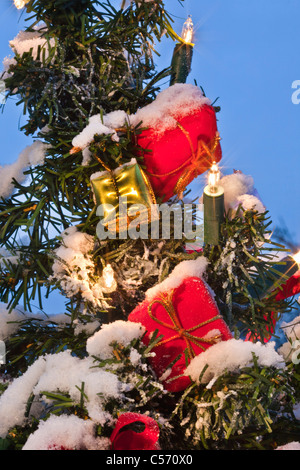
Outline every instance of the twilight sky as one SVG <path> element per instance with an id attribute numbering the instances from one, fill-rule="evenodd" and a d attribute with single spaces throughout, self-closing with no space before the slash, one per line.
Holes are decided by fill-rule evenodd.
<path id="1" fill-rule="evenodd" d="M 221 164 L 225 173 L 232 173 L 234 168 L 254 177 L 255 185 L 272 218 L 275 227 L 284 222 L 296 241 L 300 242 L 300 213 L 299 209 L 300 193 L 299 179 L 300 171 L 300 104 L 292 103 L 292 96 L 296 90 L 292 88 L 293 81 L 300 80 L 300 60 L 298 48 L 300 41 L 299 19 L 300 15 L 300 0 L 185 0 L 183 8 L 176 0 L 165 0 L 166 9 L 175 16 L 174 30 L 179 34 L 183 23 L 190 13 L 196 29 L 192 71 L 187 81 L 193 84 L 195 79 L 204 89 L 207 96 L 213 100 L 219 96 L 218 103 L 222 109 L 218 116 L 218 126 L 222 138 L 223 158 Z M 21 107 L 16 106 L 16 101 L 10 101 L 5 108 L 4 114 L 0 114 L 0 134 L 1 144 L 0 165 L 13 162 L 24 147 L 32 142 L 19 131 L 20 123 L 24 122 Z M 11 53 L 8 43 L 24 26 L 25 15 L 16 10 L 12 0 L 0 0 L 0 61 Z M 165 40 L 156 46 L 162 57 L 156 59 L 158 70 L 170 65 L 174 46 L 171 40 Z M 201 195 L 205 177 L 199 177 L 192 186 L 195 195 Z M 115 0 L 111 3 L 118 5 L 121 0 Z"/>

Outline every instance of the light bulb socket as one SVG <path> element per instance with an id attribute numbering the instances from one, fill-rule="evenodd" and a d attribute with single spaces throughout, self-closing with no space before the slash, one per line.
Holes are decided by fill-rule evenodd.
<path id="1" fill-rule="evenodd" d="M 171 71 L 170 86 L 171 86 L 177 83 L 186 83 L 187 78 L 191 71 L 192 60 L 193 54 L 193 47 L 188 44 L 179 43 L 175 45 L 171 66 Z"/>
<path id="2" fill-rule="evenodd" d="M 224 196 L 224 192 L 223 188 L 219 186 L 217 193 L 212 193 L 209 186 L 206 186 L 204 190 L 203 196 L 204 212 L 204 245 L 219 245 L 220 241 L 221 227 L 225 220 L 225 211 Z"/>

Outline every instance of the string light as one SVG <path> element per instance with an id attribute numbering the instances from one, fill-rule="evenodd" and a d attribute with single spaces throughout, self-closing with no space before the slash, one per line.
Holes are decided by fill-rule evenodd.
<path id="1" fill-rule="evenodd" d="M 192 20 L 191 15 L 189 15 L 183 26 L 181 37 L 185 43 L 189 44 L 192 43 L 194 29 L 193 28 L 193 24 Z"/>
<path id="2" fill-rule="evenodd" d="M 214 161 L 210 169 L 208 176 L 208 183 L 203 192 L 204 216 L 204 241 L 205 245 L 218 245 L 220 241 L 221 226 L 224 221 L 224 214 L 225 210 L 224 201 L 224 189 L 219 183 L 221 174 L 217 163 Z"/>
<path id="3" fill-rule="evenodd" d="M 108 265 L 103 269 L 102 278 L 102 283 L 104 288 L 107 293 L 112 292 L 116 290 L 117 284 L 114 276 L 114 272 L 112 267 L 110 266 L 112 265 Z"/>
<path id="4" fill-rule="evenodd" d="M 179 42 L 175 46 L 171 66 L 172 71 L 170 81 L 170 86 L 171 86 L 177 83 L 186 83 L 187 78 L 191 70 L 192 59 L 193 53 L 194 44 L 192 42 L 193 38 L 194 28 L 191 16 L 189 15 L 182 28 L 181 37 L 178 36 Z"/>
<path id="5" fill-rule="evenodd" d="M 24 8 L 27 3 L 29 3 L 30 0 L 14 0 L 15 7 L 18 9 L 20 9 Z"/>
<path id="6" fill-rule="evenodd" d="M 212 166 L 210 169 L 208 176 L 208 183 L 209 189 L 211 193 L 216 193 L 218 190 L 218 185 L 220 178 L 220 171 L 218 165 L 215 163 L 217 162 L 213 162 Z"/>
<path id="7" fill-rule="evenodd" d="M 300 250 L 299 252 L 292 256 L 295 262 L 300 266 Z"/>

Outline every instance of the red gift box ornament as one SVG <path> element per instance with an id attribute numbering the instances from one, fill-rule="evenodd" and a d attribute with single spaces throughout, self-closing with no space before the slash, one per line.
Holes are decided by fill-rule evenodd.
<path id="1" fill-rule="evenodd" d="M 212 124 L 216 120 L 213 108 L 206 105 L 193 115 L 183 118 L 182 121 L 177 123 L 177 128 L 173 130 L 168 130 L 161 136 L 157 137 L 155 133 L 150 129 L 144 130 L 141 134 L 137 136 L 137 142 L 139 146 L 150 152 L 145 152 L 143 156 L 147 175 L 150 181 L 152 187 L 157 197 L 161 197 L 163 201 L 166 201 L 175 195 L 179 195 L 193 179 L 202 174 L 209 169 L 214 161 L 219 162 L 222 157 L 220 142 L 220 137 L 217 131 L 217 127 Z"/>
<path id="2" fill-rule="evenodd" d="M 285 284 L 281 286 L 281 289 L 278 289 L 278 292 L 276 296 L 276 300 L 283 300 L 296 295 L 300 293 L 300 270 L 298 270 L 294 275 L 290 277 L 290 278 Z"/>
<path id="3" fill-rule="evenodd" d="M 146 330 L 143 341 L 148 345 L 154 331 L 157 330 L 163 337 L 156 345 L 153 351 L 155 355 L 149 359 L 154 370 L 164 385 L 165 389 L 171 392 L 178 392 L 187 388 L 191 382 L 189 377 L 182 375 L 191 359 L 200 354 L 213 345 L 220 341 L 227 340 L 232 338 L 230 331 L 219 312 L 218 308 L 211 295 L 206 284 L 201 279 L 194 277 L 188 277 L 178 287 L 168 292 L 161 292 L 152 299 L 141 303 L 129 316 L 129 321 L 142 323 Z"/>
<path id="4" fill-rule="evenodd" d="M 278 301 L 287 299 L 291 297 L 295 296 L 300 293 L 300 270 L 299 270 L 284 283 L 281 287 L 276 290 L 277 294 L 275 298 Z M 274 327 L 270 329 L 271 335 L 265 339 L 265 342 L 268 342 L 272 337 L 272 336 L 275 332 L 275 330 L 277 322 L 277 314 L 273 312 L 272 313 L 271 317 L 272 321 Z"/>
<path id="5" fill-rule="evenodd" d="M 115 428 L 110 438 L 112 450 L 159 450 L 158 440 L 159 436 L 159 428 L 157 422 L 150 417 L 136 413 L 129 413 L 131 412 L 123 414 L 119 417 Z"/>
<path id="6" fill-rule="evenodd" d="M 222 337 L 220 333 L 211 338 L 204 338 L 195 336 L 190 333 L 210 323 L 222 318 L 220 314 L 210 319 L 188 329 L 184 329 L 175 311 L 172 299 L 173 298 L 174 290 L 169 293 L 164 293 L 160 294 L 160 297 L 152 301 L 148 308 L 148 314 L 155 322 L 164 327 L 174 331 L 175 335 L 159 342 L 156 346 L 160 346 L 179 338 L 185 340 L 187 355 L 190 360 L 194 358 L 196 354 L 193 349 L 192 345 L 195 345 L 204 351 L 207 349 L 202 343 L 210 345 L 214 344 Z M 168 324 L 160 320 L 153 315 L 153 307 L 155 304 L 159 304 L 163 306 L 170 318 L 172 324 Z"/>
<path id="7" fill-rule="evenodd" d="M 300 294 L 300 252 L 295 255 L 284 258 L 285 263 L 283 265 L 279 265 L 275 266 L 276 270 L 282 272 L 284 278 L 285 277 L 290 274 L 292 274 L 287 281 L 272 291 L 270 295 L 275 295 L 275 300 L 278 301 L 284 300 L 297 295 Z M 277 312 L 271 312 L 270 318 L 272 325 L 266 329 L 271 333 L 262 340 L 266 343 L 271 339 L 275 332 L 278 316 Z M 261 338 L 249 332 L 246 337 L 246 340 L 253 341 L 261 340 Z M 267 319 L 266 315 L 265 317 L 266 321 Z"/>
<path id="8" fill-rule="evenodd" d="M 192 180 L 209 169 L 214 161 L 220 162 L 222 155 L 215 111 L 208 99 L 203 96 L 201 91 L 192 85 L 181 85 L 177 84 L 164 91 L 163 99 L 148 105 L 150 112 L 153 108 L 153 114 L 158 114 L 158 123 L 147 121 L 147 115 L 144 121 L 141 113 L 142 126 L 146 128 L 136 137 L 137 144 L 141 149 L 148 178 L 156 196 L 165 202 L 175 195 L 180 195 Z M 170 119 L 172 125 L 164 127 L 164 123 L 157 111 L 157 107 L 165 112 L 166 120 Z M 163 106 L 169 97 L 169 107 L 159 108 L 161 100 Z M 179 96 L 180 106 L 176 101 L 177 92 Z M 186 101 L 183 100 L 186 92 Z M 174 102 L 174 109 L 171 107 Z M 137 113 L 137 122 L 139 114 Z M 161 126 L 163 130 L 159 131 Z"/>

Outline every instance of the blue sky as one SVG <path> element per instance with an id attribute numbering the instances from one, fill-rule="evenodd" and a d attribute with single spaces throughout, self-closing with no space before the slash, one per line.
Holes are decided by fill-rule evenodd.
<path id="1" fill-rule="evenodd" d="M 274 222 L 274 226 L 279 226 L 282 219 L 296 240 L 300 243 L 300 223 L 299 210 L 300 192 L 299 185 L 300 163 L 300 106 L 292 103 L 292 83 L 300 78 L 300 59 L 298 47 L 300 42 L 299 20 L 300 16 L 300 0 L 185 0 L 183 8 L 176 0 L 165 0 L 167 10 L 175 15 L 174 29 L 179 33 L 187 16 L 191 13 L 196 29 L 192 71 L 187 82 L 194 83 L 194 79 L 204 88 L 206 95 L 213 100 L 219 96 L 218 103 L 222 109 L 218 116 L 223 152 L 222 166 L 226 174 L 238 169 L 254 177 L 255 185 Z M 0 136 L 1 142 L 0 165 L 15 161 L 20 151 L 32 141 L 19 131 L 20 122 L 24 122 L 21 107 L 16 107 L 15 102 L 11 101 L 0 116 Z M 24 26 L 24 19 L 13 5 L 12 0 L 0 0 L 0 61 L 11 52 L 8 43 Z M 158 70 L 170 65 L 174 46 L 170 40 L 165 40 L 156 46 L 162 57 L 156 59 Z M 199 177 L 192 187 L 195 194 L 201 195 L 205 178 Z"/>

